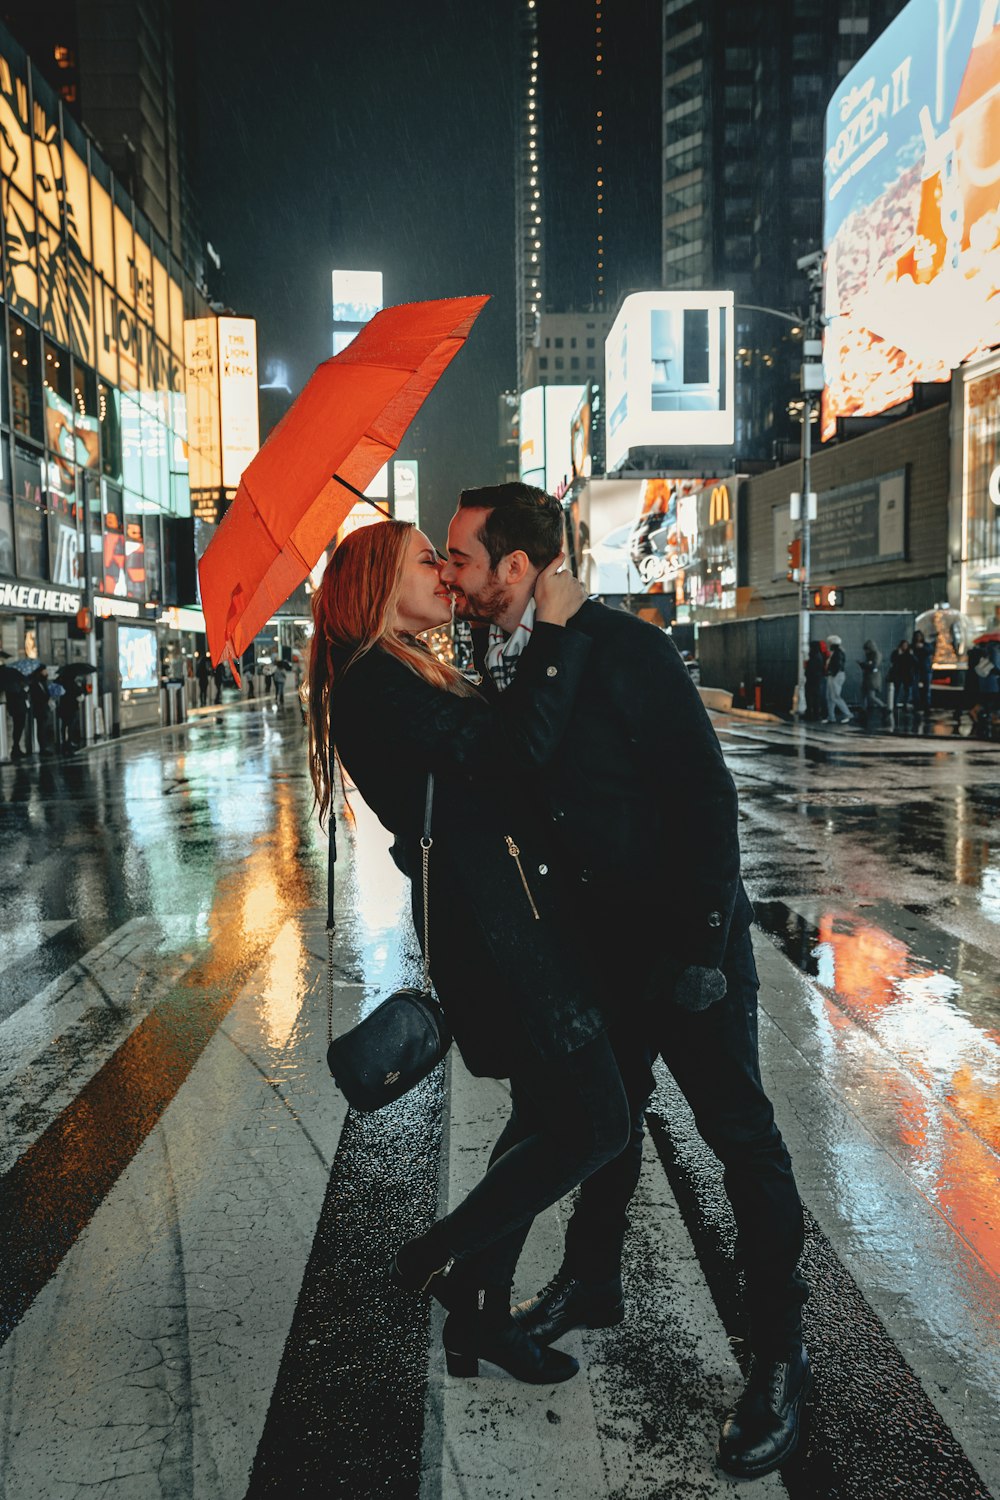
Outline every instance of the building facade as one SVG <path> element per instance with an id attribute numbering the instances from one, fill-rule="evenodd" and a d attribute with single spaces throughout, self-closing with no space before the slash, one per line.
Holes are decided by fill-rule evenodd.
<path id="1" fill-rule="evenodd" d="M 0 309 L 0 635 L 5 653 L 57 665 L 87 659 L 96 667 L 97 699 L 111 715 L 106 731 L 160 720 L 160 685 L 182 627 L 203 628 L 196 610 L 186 622 L 179 611 L 196 604 L 195 525 L 191 503 L 192 470 L 201 488 L 225 498 L 223 444 L 205 451 L 189 435 L 188 376 L 192 330 L 215 322 L 192 274 L 127 193 L 83 129 L 10 34 L 0 28 L 0 139 L 2 290 Z M 253 433 L 257 429 L 255 348 L 252 373 Z M 257 443 L 244 431 L 244 451 Z M 206 431 L 200 404 L 194 414 Z"/>
<path id="2" fill-rule="evenodd" d="M 657 6 L 634 3 L 610 6 L 597 0 L 519 0 L 518 142 L 515 167 L 517 354 L 520 389 L 533 382 L 524 379 L 532 346 L 538 347 L 538 319 L 545 314 L 602 314 L 612 318 L 626 292 L 657 286 L 659 275 L 659 84 L 660 18 Z"/>
<path id="3" fill-rule="evenodd" d="M 737 394 L 736 439 L 740 458 L 768 460 L 799 441 L 801 410 L 798 387 L 802 329 L 751 307 L 769 307 L 790 313 L 805 312 L 809 290 L 796 261 L 820 248 L 825 106 L 838 83 L 903 6 L 900 0 L 707 0 L 663 0 L 662 223 L 662 284 L 666 289 L 721 288 L 736 292 Z"/>

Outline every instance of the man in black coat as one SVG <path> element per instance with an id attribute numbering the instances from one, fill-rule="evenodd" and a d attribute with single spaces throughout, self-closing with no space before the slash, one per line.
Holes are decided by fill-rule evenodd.
<path id="1" fill-rule="evenodd" d="M 572 919 L 590 947 L 633 1116 L 633 1131 L 625 1152 L 585 1182 L 567 1232 L 563 1267 L 546 1289 L 517 1310 L 520 1322 L 536 1338 L 552 1341 L 573 1327 L 607 1327 L 625 1316 L 620 1273 L 627 1210 L 641 1167 L 644 1111 L 653 1088 L 652 1062 L 659 1053 L 691 1105 L 699 1132 L 723 1163 L 746 1279 L 752 1371 L 740 1401 L 724 1421 L 719 1460 L 733 1474 L 756 1477 L 776 1469 L 795 1449 L 810 1376 L 800 1325 L 806 1289 L 796 1269 L 803 1242 L 802 1213 L 790 1161 L 761 1084 L 757 1046 L 757 978 L 749 930 L 753 912 L 740 879 L 736 792 L 712 726 L 678 651 L 662 632 L 630 615 L 588 601 L 567 626 L 590 636 L 591 649 L 569 730 L 554 758 L 525 791 L 539 799 L 576 877 Z M 519 652 L 532 634 L 534 579 L 562 547 L 562 508 L 541 490 L 514 483 L 464 491 L 449 530 L 449 562 L 442 575 L 453 591 L 457 616 L 490 627 L 473 633 L 485 693 L 502 692 L 516 673 Z M 497 1156 L 519 1139 L 515 1115 L 494 1150 Z"/>

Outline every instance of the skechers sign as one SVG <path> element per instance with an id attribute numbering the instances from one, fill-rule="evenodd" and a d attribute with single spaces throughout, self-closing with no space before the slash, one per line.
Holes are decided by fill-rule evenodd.
<path id="1" fill-rule="evenodd" d="M 730 446 L 734 441 L 733 292 L 717 291 L 655 291 L 627 296 L 605 344 L 606 392 L 606 469 L 609 474 L 627 462 L 630 450 L 646 447 L 703 447 Z"/>
<path id="2" fill-rule="evenodd" d="M 52 613 L 75 616 L 81 607 L 81 595 L 49 588 L 13 583 L 0 582 L 0 607 L 31 613 Z"/>
<path id="3" fill-rule="evenodd" d="M 1000 342 L 1000 75 L 1000 6 L 996 0 L 911 0 L 839 86 L 827 109 L 824 169 L 825 312 L 823 438 L 833 436 L 838 416 L 878 414 L 911 398 L 915 382 L 943 381 L 969 357 Z"/>

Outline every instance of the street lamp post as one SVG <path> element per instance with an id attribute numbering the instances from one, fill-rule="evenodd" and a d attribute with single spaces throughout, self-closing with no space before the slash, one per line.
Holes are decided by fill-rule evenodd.
<path id="1" fill-rule="evenodd" d="M 810 523 L 815 517 L 815 498 L 811 489 L 811 466 L 812 454 L 811 425 L 814 406 L 822 390 L 822 371 L 821 316 L 822 252 L 815 252 L 798 259 L 797 268 L 806 274 L 809 284 L 809 309 L 806 319 L 773 307 L 753 304 L 737 304 L 738 310 L 768 314 L 804 328 L 803 359 L 800 378 L 803 397 L 802 428 L 800 443 L 801 465 L 800 511 L 797 518 L 792 501 L 791 519 L 799 519 L 801 540 L 798 651 L 798 716 L 805 715 L 805 686 L 804 669 L 810 643 Z"/>

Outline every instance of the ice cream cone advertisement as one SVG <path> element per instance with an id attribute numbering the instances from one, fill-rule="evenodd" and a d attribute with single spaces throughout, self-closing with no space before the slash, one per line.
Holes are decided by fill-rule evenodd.
<path id="1" fill-rule="evenodd" d="M 945 380 L 962 361 L 1000 341 L 1000 0 L 912 0 L 841 84 L 827 111 L 824 169 L 825 306 L 823 437 L 832 436 L 839 416 L 877 414 L 910 398 L 915 381 Z"/>

